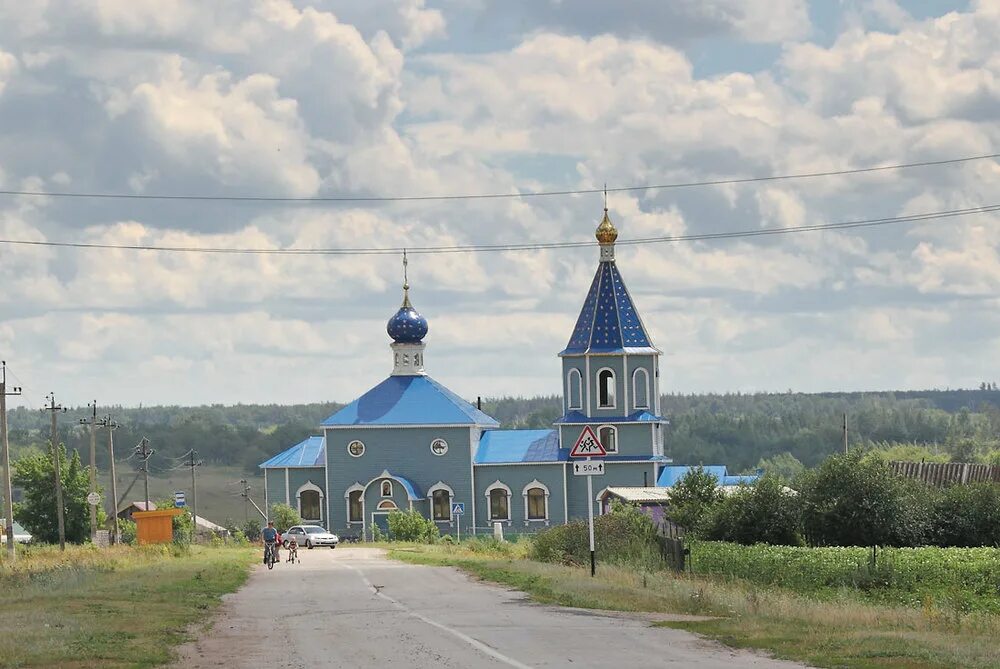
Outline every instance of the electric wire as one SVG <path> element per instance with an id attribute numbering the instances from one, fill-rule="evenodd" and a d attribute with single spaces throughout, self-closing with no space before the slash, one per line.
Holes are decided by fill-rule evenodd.
<path id="1" fill-rule="evenodd" d="M 187 247 L 11 239 L 0 239 L 0 244 L 62 248 L 241 255 L 318 256 L 397 255 L 406 252 L 412 254 L 433 254 L 528 251 L 589 247 L 597 243 L 592 240 L 498 244 L 475 244 L 440 246 L 304 248 Z M 874 227 L 952 218 L 1000 211 L 1000 203 L 975 207 L 929 212 L 892 217 L 874 218 L 822 224 L 736 230 L 719 232 L 623 239 L 616 241 L 618 245 L 638 245 L 733 239 Z"/>
<path id="2" fill-rule="evenodd" d="M 606 193 L 616 193 L 674 189 L 775 181 L 807 179 L 949 165 L 1000 158 L 1000 153 L 859 168 L 775 175 L 768 175 L 695 181 L 600 188 L 510 192 L 506 193 L 450 194 L 399 196 L 388 195 L 356 196 L 260 196 L 256 195 L 238 196 L 186 194 L 159 194 L 18 190 L 10 189 L 0 190 L 0 196 L 21 196 L 74 199 L 143 200 L 221 202 L 298 203 L 363 203 L 479 200 L 565 196 Z"/>

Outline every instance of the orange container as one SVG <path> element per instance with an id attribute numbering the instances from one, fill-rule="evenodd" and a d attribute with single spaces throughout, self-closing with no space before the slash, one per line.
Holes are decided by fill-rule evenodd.
<path id="1" fill-rule="evenodd" d="M 169 509 L 137 512 L 133 512 L 133 518 L 136 523 L 136 532 L 137 542 L 141 545 L 163 543 L 169 543 L 173 540 L 172 527 L 172 518 L 183 513 L 183 509 L 175 508 Z"/>

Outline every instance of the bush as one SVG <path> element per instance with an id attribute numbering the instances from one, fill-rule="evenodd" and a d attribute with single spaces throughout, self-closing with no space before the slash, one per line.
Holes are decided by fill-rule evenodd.
<path id="1" fill-rule="evenodd" d="M 278 532 L 283 533 L 293 526 L 302 524 L 303 520 L 297 511 L 289 505 L 281 503 L 275 503 L 270 506 L 270 518 L 274 523 L 274 525 Z"/>
<path id="2" fill-rule="evenodd" d="M 800 545 L 802 541 L 799 532 L 799 507 L 797 497 L 785 489 L 777 476 L 767 475 L 750 485 L 744 485 L 710 509 L 701 522 L 700 537 L 712 540 L 734 542 L 747 545 L 759 543 L 782 545 Z"/>
<path id="3" fill-rule="evenodd" d="M 250 544 L 250 541 L 241 529 L 236 529 L 231 533 L 233 540 L 234 544 L 238 546 L 246 546 Z"/>
<path id="4" fill-rule="evenodd" d="M 968 485 L 957 485 L 947 488 L 938 495 L 934 505 L 934 515 L 931 539 L 937 546 L 958 546 L 962 547 L 985 546 L 1000 547 L 1000 486 L 990 483 L 979 483 Z"/>
<path id="5" fill-rule="evenodd" d="M 670 493 L 670 506 L 668 514 L 672 521 L 689 531 L 696 532 L 703 519 L 712 507 L 722 500 L 722 493 L 718 490 L 719 480 L 699 466 L 688 471 L 673 487 Z"/>
<path id="6" fill-rule="evenodd" d="M 422 516 L 419 512 L 412 510 L 408 511 L 394 511 L 388 515 L 387 519 L 390 538 L 395 541 L 406 541 L 426 543 L 434 543 L 439 536 L 439 529 L 433 521 Z"/>
<path id="7" fill-rule="evenodd" d="M 120 520 L 119 522 L 121 542 L 125 544 L 132 545 L 136 545 L 136 525 L 134 521 L 126 520 Z"/>
<path id="8" fill-rule="evenodd" d="M 595 518 L 595 550 L 599 560 L 616 564 L 641 568 L 660 569 L 665 566 L 661 554 L 660 541 L 651 519 L 635 506 L 615 503 L 610 513 Z M 533 538 L 528 555 L 533 559 L 546 562 L 573 564 L 590 564 L 588 525 L 580 520 L 563 525 L 556 526 L 540 532 Z"/>
<path id="9" fill-rule="evenodd" d="M 243 534 L 247 541 L 252 542 L 256 542 L 260 540 L 262 530 L 258 521 L 252 519 L 245 522 L 241 528 Z"/>

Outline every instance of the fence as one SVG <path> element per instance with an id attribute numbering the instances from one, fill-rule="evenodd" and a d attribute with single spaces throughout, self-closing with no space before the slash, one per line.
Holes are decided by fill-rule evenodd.
<path id="1" fill-rule="evenodd" d="M 1000 466 L 968 463 L 934 463 L 894 461 L 889 464 L 893 472 L 900 476 L 921 481 L 929 485 L 940 486 L 955 484 L 966 484 L 978 482 L 1000 482 Z"/>

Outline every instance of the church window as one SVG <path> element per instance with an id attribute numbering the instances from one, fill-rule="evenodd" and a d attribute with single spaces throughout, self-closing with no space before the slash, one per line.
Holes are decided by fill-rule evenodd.
<path id="1" fill-rule="evenodd" d="M 493 484 L 487 488 L 486 494 L 488 501 L 490 521 L 499 521 L 510 520 L 510 498 L 511 492 L 509 488 L 498 480 Z"/>
<path id="2" fill-rule="evenodd" d="M 639 368 L 633 374 L 633 391 L 634 403 L 636 408 L 649 408 L 649 379 L 648 374 L 645 369 Z"/>
<path id="3" fill-rule="evenodd" d="M 448 450 L 448 445 L 446 441 L 442 439 L 434 439 L 431 443 L 430 447 L 431 451 L 434 455 L 441 456 L 445 455 Z"/>
<path id="4" fill-rule="evenodd" d="M 616 404 L 614 372 L 609 369 L 601 369 L 598 373 L 599 408 L 615 408 Z"/>
<path id="5" fill-rule="evenodd" d="M 576 369 L 572 369 L 568 374 L 567 390 L 568 398 L 568 409 L 582 409 L 582 377 L 580 371 Z"/>
<path id="6" fill-rule="evenodd" d="M 308 490 L 310 491 L 303 491 L 299 497 L 299 515 L 305 520 L 321 520 L 320 503 L 320 494 L 316 491 Z"/>
<path id="7" fill-rule="evenodd" d="M 348 505 L 349 507 L 349 522 L 363 522 L 362 490 L 356 490 L 349 493 Z"/>
<path id="8" fill-rule="evenodd" d="M 365 446 L 363 442 L 357 440 L 353 440 L 348 445 L 348 451 L 351 456 L 356 458 L 360 457 L 364 454 L 365 450 Z"/>
<path id="9" fill-rule="evenodd" d="M 617 436 L 617 429 L 612 426 L 603 426 L 599 428 L 598 434 L 598 438 L 607 453 L 615 453 L 618 451 Z"/>
<path id="10" fill-rule="evenodd" d="M 549 492 L 546 486 L 538 481 L 534 480 L 526 486 L 524 491 L 525 503 L 525 518 L 528 520 L 548 520 L 548 502 Z"/>
<path id="11" fill-rule="evenodd" d="M 438 489 L 433 492 L 432 502 L 433 512 L 433 520 L 438 521 L 451 521 L 451 496 L 448 490 L 442 489 Z"/>
<path id="12" fill-rule="evenodd" d="M 381 497 L 393 497 L 393 489 L 392 482 L 388 480 L 384 480 L 381 484 Z"/>
<path id="13" fill-rule="evenodd" d="M 377 508 L 380 510 L 398 510 L 397 505 L 391 500 L 384 500 L 379 503 Z"/>

